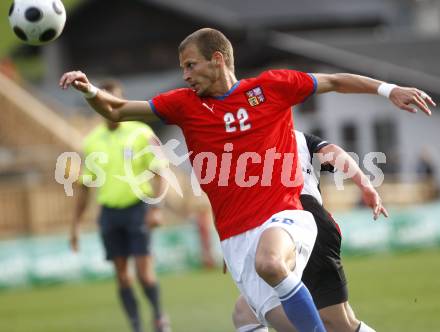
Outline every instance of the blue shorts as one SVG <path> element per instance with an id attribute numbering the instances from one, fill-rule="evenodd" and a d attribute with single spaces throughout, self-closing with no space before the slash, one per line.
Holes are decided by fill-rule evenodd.
<path id="1" fill-rule="evenodd" d="M 110 208 L 106 207 L 102 207 L 99 219 L 100 232 L 106 252 L 106 259 L 111 260 L 116 257 L 143 256 L 150 255 L 150 233 L 145 223 L 144 218 L 147 211 L 147 205 L 142 202 L 140 202 L 127 208 L 119 209 Z"/>

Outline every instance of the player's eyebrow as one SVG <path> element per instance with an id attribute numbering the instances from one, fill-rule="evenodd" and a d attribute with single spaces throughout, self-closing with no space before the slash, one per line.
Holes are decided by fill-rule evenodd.
<path id="1" fill-rule="evenodd" d="M 195 63 L 195 60 L 193 59 L 189 59 L 187 60 L 186 60 L 182 63 L 180 63 L 180 67 L 183 68 L 187 66 L 192 63 Z"/>

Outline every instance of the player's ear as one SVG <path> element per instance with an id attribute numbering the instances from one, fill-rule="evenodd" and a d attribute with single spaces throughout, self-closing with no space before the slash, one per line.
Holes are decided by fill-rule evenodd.
<path id="1" fill-rule="evenodd" d="M 222 57 L 223 59 L 223 55 L 221 54 L 222 53 L 217 51 L 213 53 L 212 58 L 214 65 L 219 65 L 221 62 Z"/>

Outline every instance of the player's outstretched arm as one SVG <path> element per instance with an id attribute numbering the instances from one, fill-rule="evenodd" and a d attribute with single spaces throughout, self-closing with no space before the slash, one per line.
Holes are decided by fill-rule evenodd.
<path id="1" fill-rule="evenodd" d="M 115 122 L 136 120 L 149 122 L 157 119 L 147 101 L 137 101 L 127 100 L 116 97 L 105 91 L 97 88 L 92 85 L 85 74 L 80 71 L 72 71 L 64 74 L 61 78 L 59 84 L 62 89 L 66 89 L 71 86 L 83 93 L 85 98 L 91 107 L 97 112 L 106 118 Z"/>
<path id="2" fill-rule="evenodd" d="M 358 186 L 362 193 L 363 202 L 373 210 L 373 216 L 375 221 L 382 213 L 386 217 L 388 217 L 388 213 L 382 203 L 382 199 L 373 186 L 368 178 L 359 167 L 355 160 L 344 150 L 336 144 L 330 144 L 325 146 L 318 151 L 318 155 L 322 163 L 328 162 L 334 167 L 339 170 L 350 176 L 354 183 Z"/>
<path id="3" fill-rule="evenodd" d="M 428 94 L 418 89 L 406 87 L 402 87 L 386 83 L 367 77 L 358 75 L 341 73 L 342 74 L 314 74 L 317 80 L 317 93 L 323 93 L 332 91 L 342 93 L 360 93 L 379 94 L 388 97 L 394 105 L 403 110 L 413 113 L 417 112 L 417 108 L 419 109 L 428 115 L 431 115 L 430 106 L 437 106 Z"/>

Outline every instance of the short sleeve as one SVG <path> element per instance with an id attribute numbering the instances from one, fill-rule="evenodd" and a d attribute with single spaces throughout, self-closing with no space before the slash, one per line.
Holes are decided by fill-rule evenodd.
<path id="1" fill-rule="evenodd" d="M 148 101 L 150 106 L 152 110 L 164 123 L 169 124 L 181 125 L 184 115 L 184 107 L 181 105 L 184 105 L 188 95 L 187 89 L 176 89 L 160 94 L 153 98 Z"/>
<path id="2" fill-rule="evenodd" d="M 261 77 L 268 81 L 268 82 L 273 90 L 277 92 L 282 100 L 285 100 L 288 105 L 291 106 L 304 102 L 309 96 L 316 92 L 317 84 L 316 78 L 312 74 L 291 70 L 271 70 L 263 73 Z"/>
<path id="3" fill-rule="evenodd" d="M 304 132 L 304 137 L 305 137 L 308 149 L 310 153 L 311 159 L 313 159 L 313 154 L 315 153 L 319 153 L 320 150 L 324 147 L 330 144 L 329 142 L 317 136 L 305 133 Z M 330 163 L 326 163 L 321 166 L 321 171 L 335 172 L 334 171 L 334 167 Z"/>
<path id="4" fill-rule="evenodd" d="M 330 144 L 329 142 L 317 136 L 305 133 L 304 134 L 308 149 L 311 154 L 319 152 L 319 150 L 326 146 Z"/>

